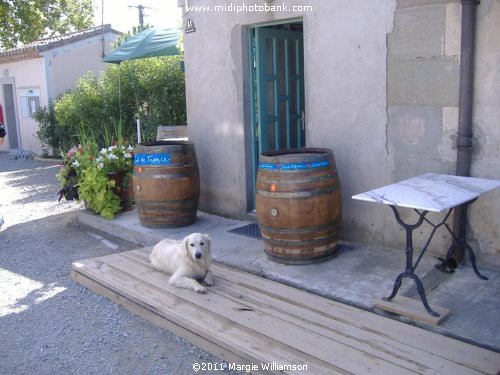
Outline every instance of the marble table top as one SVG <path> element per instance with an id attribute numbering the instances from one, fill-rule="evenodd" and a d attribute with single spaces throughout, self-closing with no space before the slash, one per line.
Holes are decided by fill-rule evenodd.
<path id="1" fill-rule="evenodd" d="M 434 212 L 441 212 L 474 199 L 486 192 L 494 189 L 500 186 L 500 180 L 492 180 L 441 174 L 428 173 L 423 175 L 405 180 L 360 194 L 354 195 L 352 199 L 417 209 Z"/>

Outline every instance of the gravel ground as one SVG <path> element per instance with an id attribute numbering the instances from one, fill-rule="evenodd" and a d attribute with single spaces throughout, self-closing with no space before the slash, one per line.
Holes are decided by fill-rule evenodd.
<path id="1" fill-rule="evenodd" d="M 58 170 L 57 162 L 42 160 L 11 160 L 8 153 L 0 153 L 0 214 L 6 220 L 0 231 L 0 374 L 10 374 L 201 374 L 192 369 L 194 363 L 222 363 L 218 359 L 165 330 L 159 328 L 72 281 L 70 277 L 70 266 L 73 261 L 133 249 L 135 245 L 78 224 L 77 213 L 83 207 L 73 202 L 57 202 L 58 181 L 54 178 Z"/>

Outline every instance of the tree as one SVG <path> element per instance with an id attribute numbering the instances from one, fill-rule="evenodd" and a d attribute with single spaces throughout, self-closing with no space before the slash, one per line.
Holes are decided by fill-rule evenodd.
<path id="1" fill-rule="evenodd" d="M 52 36 L 58 33 L 61 34 L 90 27 L 92 23 L 94 8 L 93 10 L 92 0 L 0 0 L 0 47 L 5 48 L 14 48 L 19 42 L 28 43 L 46 36 Z"/>
<path id="2" fill-rule="evenodd" d="M 140 26 L 142 25 L 135 26 L 132 28 L 132 32 L 128 31 L 127 33 L 120 36 L 114 41 L 113 46 L 114 49 L 118 48 L 120 45 L 132 37 L 140 33 L 145 30 L 149 29 L 153 27 L 152 25 L 147 24 Z"/>

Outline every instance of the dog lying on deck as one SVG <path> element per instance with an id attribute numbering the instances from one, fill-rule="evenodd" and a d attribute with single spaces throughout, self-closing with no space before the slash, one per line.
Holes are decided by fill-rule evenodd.
<path id="1" fill-rule="evenodd" d="M 150 260 L 153 268 L 171 275 L 168 283 L 173 286 L 182 288 L 191 289 L 199 293 L 206 293 L 206 288 L 199 283 L 203 282 L 207 286 L 212 286 L 212 274 L 209 268 L 212 262 L 211 253 L 211 240 L 208 234 L 192 233 L 180 241 L 165 239 L 155 245 L 150 256 Z"/>

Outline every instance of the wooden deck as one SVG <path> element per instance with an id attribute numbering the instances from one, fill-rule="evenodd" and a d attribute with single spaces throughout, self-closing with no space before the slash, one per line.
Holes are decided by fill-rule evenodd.
<path id="1" fill-rule="evenodd" d="M 500 354 L 430 332 L 333 301 L 287 286 L 216 264 L 213 267 L 214 285 L 205 296 L 188 290 L 173 288 L 167 285 L 168 276 L 152 269 L 148 260 L 151 247 L 75 262 L 72 266 L 72 279 L 159 326 L 169 330 L 231 364 L 242 365 L 254 365 L 260 369 L 251 373 L 330 374 L 451 374 L 496 374 L 500 369 Z M 307 366 L 307 371 L 288 369 L 281 371 L 280 366 Z M 263 371 L 261 363 L 274 365 L 274 371 Z"/>

